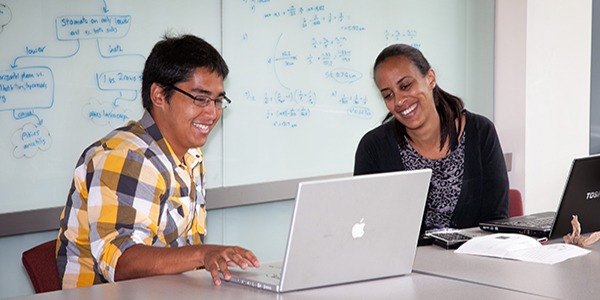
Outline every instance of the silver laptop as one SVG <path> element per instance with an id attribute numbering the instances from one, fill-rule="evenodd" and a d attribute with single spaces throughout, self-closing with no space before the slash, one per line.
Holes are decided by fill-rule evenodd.
<path id="1" fill-rule="evenodd" d="M 295 203 L 286 249 L 283 261 L 273 264 L 262 264 L 260 268 L 249 268 L 245 270 L 230 267 L 232 282 L 277 292 L 284 292 L 408 274 L 412 269 L 421 222 L 430 182 L 431 170 L 404 171 L 304 182 L 299 183 Z"/>
<path id="2" fill-rule="evenodd" d="M 561 238 L 572 231 L 571 220 L 573 215 L 577 215 L 582 229 L 581 234 L 600 230 L 600 185 L 600 155 L 573 159 L 569 174 L 567 178 L 560 204 L 556 212 L 546 212 L 480 223 L 480 228 L 487 231 L 521 233 L 526 235 L 548 237 L 552 239 Z"/>

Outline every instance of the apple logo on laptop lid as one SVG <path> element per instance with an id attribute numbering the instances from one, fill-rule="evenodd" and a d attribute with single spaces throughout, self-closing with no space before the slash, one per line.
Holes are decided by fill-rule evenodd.
<path id="1" fill-rule="evenodd" d="M 360 218 L 362 219 L 357 223 L 355 223 L 352 227 L 352 236 L 354 239 L 361 238 L 364 234 L 364 229 L 366 224 L 364 222 L 364 218 Z"/>

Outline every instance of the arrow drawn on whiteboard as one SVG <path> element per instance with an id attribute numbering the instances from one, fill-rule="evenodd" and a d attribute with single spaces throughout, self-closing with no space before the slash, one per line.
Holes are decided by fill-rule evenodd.
<path id="1" fill-rule="evenodd" d="M 106 13 L 109 11 L 106 1 L 107 0 L 103 0 L 103 12 Z"/>
<path id="2" fill-rule="evenodd" d="M 132 102 L 136 100 L 137 98 L 137 91 L 129 91 L 131 95 L 132 96 L 126 97 L 123 96 L 123 91 L 121 91 L 119 97 L 118 97 L 113 101 L 113 105 L 114 107 L 118 107 L 119 106 L 118 103 L 120 100 L 123 100 Z"/>
<path id="3" fill-rule="evenodd" d="M 13 116 L 15 120 L 19 120 L 24 119 L 30 117 L 35 117 L 33 118 L 37 119 L 37 123 L 38 125 L 42 125 L 43 124 L 43 120 L 42 120 L 35 114 L 33 110 L 19 110 L 17 113 L 17 110 L 13 110 Z"/>

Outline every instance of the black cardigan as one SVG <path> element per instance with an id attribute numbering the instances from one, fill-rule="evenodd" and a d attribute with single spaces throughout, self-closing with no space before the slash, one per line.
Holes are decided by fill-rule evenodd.
<path id="1" fill-rule="evenodd" d="M 466 116 L 465 133 L 466 131 L 464 173 L 461 191 L 458 201 L 451 218 L 450 227 L 457 228 L 477 227 L 479 222 L 508 217 L 508 193 L 509 187 L 507 171 L 501 146 L 493 123 L 483 116 L 465 111 Z M 376 127 L 364 135 L 359 143 L 355 157 L 354 175 L 358 175 L 405 170 L 400 154 L 394 131 L 394 123 L 396 119 Z M 421 231 L 425 230 L 423 225 Z"/>

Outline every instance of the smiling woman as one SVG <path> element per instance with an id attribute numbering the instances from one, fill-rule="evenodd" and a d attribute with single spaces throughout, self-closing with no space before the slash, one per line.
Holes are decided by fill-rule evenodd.
<path id="1" fill-rule="evenodd" d="M 502 150 L 493 124 L 487 118 L 467 111 L 461 99 L 443 90 L 437 82 L 435 72 L 420 50 L 405 44 L 394 44 L 387 47 L 377 56 L 374 66 L 374 79 L 389 113 L 383 124 L 367 133 L 360 141 L 355 157 L 354 175 L 358 175 L 402 170 L 429 169 L 433 170 L 426 208 L 422 223 L 421 231 L 438 228 L 462 228 L 476 226 L 479 221 L 508 217 L 508 178 Z"/>

